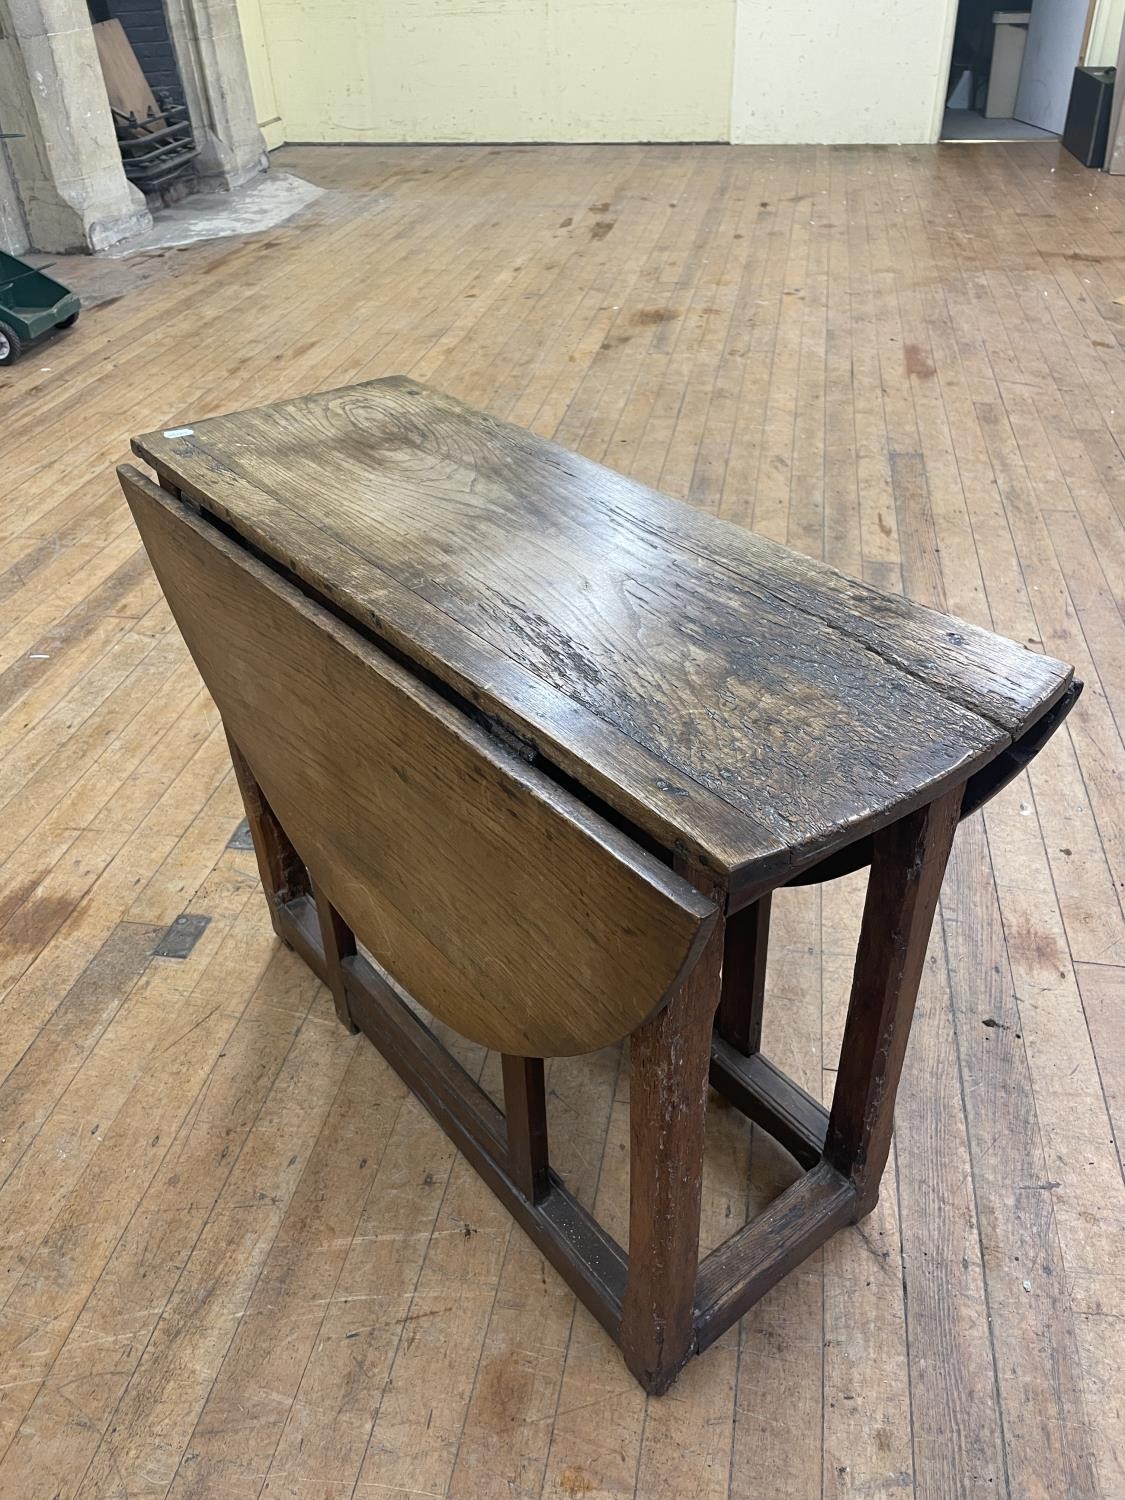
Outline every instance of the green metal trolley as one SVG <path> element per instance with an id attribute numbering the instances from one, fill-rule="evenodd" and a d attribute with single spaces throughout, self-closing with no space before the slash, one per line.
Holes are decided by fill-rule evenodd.
<path id="1" fill-rule="evenodd" d="M 15 363 L 28 344 L 55 328 L 68 328 L 77 321 L 81 306 L 79 297 L 45 274 L 43 270 L 30 266 L 13 256 L 0 252 L 0 367 Z"/>

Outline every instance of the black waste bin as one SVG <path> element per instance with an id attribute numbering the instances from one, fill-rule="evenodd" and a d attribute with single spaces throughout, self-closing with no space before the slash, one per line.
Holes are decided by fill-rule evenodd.
<path id="1" fill-rule="evenodd" d="M 1077 67 L 1075 73 L 1062 140 L 1064 146 L 1085 166 L 1101 168 L 1104 164 L 1107 147 L 1113 91 L 1116 70 L 1112 67 L 1104 68 Z"/>

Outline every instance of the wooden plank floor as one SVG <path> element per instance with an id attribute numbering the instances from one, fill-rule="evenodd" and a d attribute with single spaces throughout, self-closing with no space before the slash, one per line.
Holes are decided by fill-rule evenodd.
<path id="1" fill-rule="evenodd" d="M 79 327 L 0 375 L 0 1496 L 38 1497 L 524 1497 L 1097 1496 L 1125 1496 L 1125 1193 L 1117 1138 L 1125 1117 L 1125 456 L 1125 182 L 1083 170 L 1053 143 L 971 148 L 287 148 L 277 161 L 332 189 L 298 220 L 264 235 L 64 272 L 92 301 Z M 218 722 L 158 595 L 111 474 L 130 433 L 394 371 L 409 372 L 744 525 L 1077 663 L 1087 692 L 1034 769 L 960 832 L 925 975 L 882 1204 L 791 1276 L 658 1401 L 645 1401 L 611 1346 L 369 1047 L 336 1026 L 329 997 L 271 937 L 250 854 L 227 846 L 242 814 Z M 782 896 L 770 966 L 766 1048 L 811 1091 L 831 1090 L 863 879 Z M 627 1077 L 615 1054 L 553 1064 L 549 1078 L 556 1152 L 577 1192 L 625 1235 Z M 714 1245 L 789 1179 L 787 1161 L 727 1109 L 711 1119 L 704 1235 Z M 152 957 L 159 935 L 182 912 L 210 918 L 187 959 Z M 495 1059 L 461 1053 L 495 1087 Z"/>

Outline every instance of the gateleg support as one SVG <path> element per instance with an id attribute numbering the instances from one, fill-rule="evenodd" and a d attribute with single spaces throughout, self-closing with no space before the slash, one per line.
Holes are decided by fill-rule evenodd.
<path id="1" fill-rule="evenodd" d="M 875 834 L 871 868 L 837 1078 L 825 1141 L 825 1160 L 856 1187 L 857 1218 L 871 1211 L 877 1201 L 880 1180 L 890 1152 L 894 1105 L 938 897 L 960 814 L 964 786 L 959 786 Z"/>

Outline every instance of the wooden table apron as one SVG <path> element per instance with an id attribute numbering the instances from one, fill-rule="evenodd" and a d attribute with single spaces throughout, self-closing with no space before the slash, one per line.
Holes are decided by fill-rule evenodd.
<path id="1" fill-rule="evenodd" d="M 620 1347 L 637 1381 L 654 1393 L 837 1229 L 872 1210 L 890 1148 L 894 1100 L 942 877 L 958 823 L 1028 764 L 1081 692 L 1069 668 L 974 627 L 890 596 L 701 514 L 401 377 L 140 437 L 133 449 L 156 469 L 160 484 L 125 466 L 121 483 L 175 618 L 222 713 L 275 930 L 330 987 L 340 1021 L 372 1040 Z M 782 885 L 830 878 L 871 865 L 835 1092 L 827 1111 L 760 1051 L 771 896 Z M 543 1057 L 588 1051 L 627 1037 L 631 1053 L 629 1255 L 570 1194 L 549 1161 Z M 805 1170 L 766 1210 L 700 1261 L 700 1193 L 708 1085 L 777 1139 Z M 503 1113 L 436 1039 L 420 1008 L 502 1054 Z"/>

